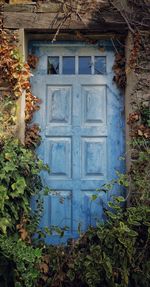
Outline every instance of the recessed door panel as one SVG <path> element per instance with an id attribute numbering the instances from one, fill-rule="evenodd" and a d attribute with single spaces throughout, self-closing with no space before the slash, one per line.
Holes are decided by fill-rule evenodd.
<path id="1" fill-rule="evenodd" d="M 106 95 L 106 86 L 102 86 L 83 86 L 82 89 L 82 95 L 83 119 L 83 123 L 89 125 L 93 125 L 106 124 L 106 100 L 107 102 Z"/>
<path id="2" fill-rule="evenodd" d="M 66 179 L 71 177 L 71 138 L 65 138 L 59 137 L 53 138 L 55 137 L 49 137 L 49 138 L 45 140 L 45 160 L 44 160 L 49 166 L 51 170 L 50 177 L 51 178 L 62 179 Z"/>
<path id="3" fill-rule="evenodd" d="M 49 86 L 48 85 L 47 92 L 47 100 L 46 104 L 47 116 L 47 124 L 52 124 L 50 125 L 56 124 L 63 125 L 70 124 L 71 122 L 71 98 L 72 96 L 71 91 L 71 87 L 55 86 L 57 87 Z"/>
<path id="4" fill-rule="evenodd" d="M 103 193 L 99 194 L 94 190 L 81 190 L 82 196 L 82 216 L 83 214 L 82 222 L 81 227 L 82 225 L 82 230 L 85 232 L 89 225 L 90 226 L 96 226 L 96 224 L 99 220 L 103 221 L 104 220 L 104 216 L 103 209 L 105 205 L 105 194 Z"/>
<path id="5" fill-rule="evenodd" d="M 101 137 L 97 138 L 90 137 L 88 138 L 82 138 L 82 178 L 93 180 L 96 179 L 98 180 L 103 179 L 103 180 L 106 179 L 107 163 L 106 144 L 106 138 Z"/>
<path id="6" fill-rule="evenodd" d="M 56 195 L 51 196 L 51 209 L 50 211 L 51 215 L 51 219 L 49 225 L 50 226 L 58 226 L 63 228 L 65 227 L 71 231 L 72 231 L 72 192 L 70 191 L 62 191 L 58 190 L 56 194 Z"/>

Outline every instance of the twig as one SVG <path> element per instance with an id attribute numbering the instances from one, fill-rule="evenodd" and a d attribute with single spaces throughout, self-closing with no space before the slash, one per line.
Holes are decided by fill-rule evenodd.
<path id="1" fill-rule="evenodd" d="M 111 1 L 109 1 L 112 5 L 121 15 L 125 21 L 128 27 L 132 34 L 136 33 L 135 32 L 133 28 L 131 26 L 128 19 L 127 18 L 121 10 Z"/>
<path id="2" fill-rule="evenodd" d="M 118 51 L 112 38 L 111 37 L 111 41 L 114 48 L 117 54 L 119 54 L 119 51 Z"/>
<path id="3" fill-rule="evenodd" d="M 64 17 L 61 23 L 58 25 L 57 30 L 52 40 L 52 44 L 53 43 L 55 42 L 58 35 L 60 31 L 60 30 L 64 24 L 67 20 L 68 19 L 70 18 L 71 14 L 71 12 L 66 15 Z"/>

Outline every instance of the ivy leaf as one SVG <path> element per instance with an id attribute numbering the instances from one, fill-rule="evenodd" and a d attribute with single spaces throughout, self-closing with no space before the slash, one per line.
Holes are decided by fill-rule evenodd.
<path id="1" fill-rule="evenodd" d="M 125 198 L 121 196 L 119 196 L 115 198 L 116 201 L 120 203 L 125 202 Z"/>
<path id="2" fill-rule="evenodd" d="M 94 194 L 91 196 L 91 200 L 94 201 L 98 198 L 98 195 Z"/>
<path id="3" fill-rule="evenodd" d="M 24 191 L 26 187 L 26 183 L 24 178 L 23 177 L 19 177 L 16 182 L 11 185 L 12 188 L 14 192 L 10 194 L 12 198 L 14 198 L 20 196 L 22 194 L 24 194 Z"/>
<path id="4" fill-rule="evenodd" d="M 4 233 L 2 234 L 6 234 L 6 232 L 7 228 L 10 224 L 9 220 L 5 217 L 1 218 L 0 219 L 0 230 Z"/>
<path id="5" fill-rule="evenodd" d="M 9 173 L 16 170 L 16 166 L 13 164 L 15 163 L 9 162 L 7 163 L 6 163 L 4 167 L 4 171 L 7 173 Z"/>
<path id="6" fill-rule="evenodd" d="M 150 227 L 150 222 L 143 222 L 143 224 L 149 227 Z"/>
<path id="7" fill-rule="evenodd" d="M 7 200 L 8 199 L 9 199 L 8 195 L 7 194 L 7 189 L 4 185 L 0 185 L 0 211 L 3 212 L 5 203 Z"/>

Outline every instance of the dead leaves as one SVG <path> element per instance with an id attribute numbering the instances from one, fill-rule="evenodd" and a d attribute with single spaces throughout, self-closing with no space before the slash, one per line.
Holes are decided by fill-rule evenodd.
<path id="1" fill-rule="evenodd" d="M 30 125 L 28 126 L 29 125 L 26 126 L 25 135 L 25 143 L 26 147 L 30 147 L 28 148 L 34 147 L 39 143 L 41 138 L 39 134 L 39 132 L 40 130 L 38 125 L 35 124 L 31 126 Z"/>
<path id="2" fill-rule="evenodd" d="M 41 274 L 41 280 L 45 283 L 46 283 L 49 277 L 48 273 L 49 271 L 49 267 L 50 255 L 45 255 L 42 257 L 42 261 L 39 265 L 39 269 Z M 43 284 L 42 285 L 43 287 Z"/>
<path id="3" fill-rule="evenodd" d="M 138 121 L 140 118 L 140 113 L 138 112 L 132 112 L 134 113 L 130 113 L 128 118 L 128 122 L 126 123 L 131 124 Z"/>
<path id="4" fill-rule="evenodd" d="M 140 111 L 136 111 L 134 112 L 129 114 L 128 121 L 127 123 L 129 124 L 131 129 L 130 133 L 131 137 L 144 137 L 146 139 L 150 139 L 150 127 L 147 126 L 141 123 L 140 125 L 140 122 L 142 122 L 142 116 Z"/>
<path id="5" fill-rule="evenodd" d="M 125 56 L 123 53 L 116 53 L 115 58 L 115 62 L 113 68 L 113 72 L 114 70 L 115 75 L 113 79 L 119 89 L 125 89 L 126 83 L 126 78 L 125 65 L 126 61 Z"/>
<path id="6" fill-rule="evenodd" d="M 35 69 L 39 60 L 39 58 L 37 56 L 33 55 L 29 54 L 31 55 L 28 55 L 28 60 L 27 58 L 28 65 L 31 67 L 29 68 Z"/>
<path id="7" fill-rule="evenodd" d="M 31 121 L 33 116 L 33 113 L 38 110 L 39 110 L 40 106 L 41 100 L 32 95 L 31 91 L 30 90 L 30 83 L 29 86 L 28 90 L 26 94 L 26 103 L 25 116 L 25 120 L 27 123 Z"/>
<path id="8" fill-rule="evenodd" d="M 0 30 L 0 43 L 1 47 L 0 52 L 0 74 L 1 76 L 0 81 L 0 85 L 8 87 L 10 98 L 11 96 L 11 101 L 15 102 L 18 98 L 22 96 L 24 90 L 25 91 L 26 97 L 25 122 L 26 121 L 26 138 L 25 143 L 26 141 L 27 146 L 33 146 L 38 143 L 40 138 L 39 135 L 39 129 L 35 124 L 31 127 L 27 127 L 27 126 L 32 119 L 34 111 L 35 112 L 41 107 L 39 106 L 41 101 L 32 95 L 31 89 L 30 78 L 31 74 L 29 65 L 23 62 L 19 54 L 16 43 L 17 41 L 17 35 L 14 33 L 10 33 L 10 31 Z M 37 57 L 30 55 L 28 59 L 31 67 L 34 69 L 38 61 Z M 14 115 L 13 119 L 18 119 Z M 3 122 L 2 126 L 6 124 Z"/>
<path id="9" fill-rule="evenodd" d="M 141 124 L 142 125 L 138 125 L 136 126 L 131 128 L 130 135 L 130 136 L 134 138 L 138 138 L 141 137 L 146 139 L 150 139 L 150 128 L 145 126 Z"/>
<path id="10" fill-rule="evenodd" d="M 49 262 L 49 256 L 44 255 L 46 256 L 43 257 L 43 261 L 39 266 L 40 270 L 42 273 L 47 274 L 49 270 L 48 262 Z M 47 259 L 48 257 L 48 260 Z"/>
<path id="11" fill-rule="evenodd" d="M 29 243 L 31 242 L 31 241 L 28 231 L 26 229 L 27 221 L 28 220 L 24 217 L 23 216 L 19 224 L 16 226 L 18 231 L 20 235 L 21 240 L 26 241 Z"/>
<path id="12" fill-rule="evenodd" d="M 16 39 L 16 35 L 11 35 L 5 31 L 1 31 L 1 38 L 0 43 L 1 47 L 0 52 L 0 68 L 1 82 L 3 82 L 3 84 L 7 83 L 11 92 L 12 96 L 14 99 L 19 97 L 22 95 L 22 91 L 30 88 L 29 80 L 30 78 L 30 70 L 28 65 L 23 63 L 20 56 L 15 43 L 13 43 Z"/>
<path id="13" fill-rule="evenodd" d="M 137 135 L 141 137 L 143 137 L 147 139 L 150 139 L 150 128 L 148 127 L 143 126 L 145 125 L 139 125 L 141 126 L 137 126 L 135 133 Z"/>
<path id="14" fill-rule="evenodd" d="M 133 47 L 130 54 L 129 65 L 130 69 L 134 69 L 137 65 L 138 54 L 139 54 L 141 43 L 141 36 L 139 32 L 136 32 L 133 38 Z"/>

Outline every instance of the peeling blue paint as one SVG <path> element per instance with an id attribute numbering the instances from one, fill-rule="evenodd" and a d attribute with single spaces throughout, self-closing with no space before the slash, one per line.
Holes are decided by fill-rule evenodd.
<path id="1" fill-rule="evenodd" d="M 37 151 L 39 156 L 49 165 L 52 171 L 50 175 L 42 174 L 44 184 L 49 186 L 53 190 L 58 193 L 44 197 L 44 213 L 41 222 L 41 226 L 45 226 L 58 225 L 62 227 L 68 226 L 69 228 L 62 239 L 56 234 L 50 237 L 47 236 L 46 241 L 55 244 L 65 242 L 69 237 L 78 238 L 78 225 L 81 224 L 81 228 L 84 232 L 90 225 L 95 225 L 97 220 L 104 220 L 103 208 L 109 197 L 103 192 L 99 193 L 97 200 L 91 201 L 92 196 L 101 185 L 116 177 L 115 170 L 124 171 L 124 163 L 118 159 L 124 154 L 124 98 L 117 89 L 113 81 L 113 73 L 112 68 L 114 60 L 114 52 L 110 42 L 100 43 L 96 46 L 79 44 L 75 47 L 70 47 L 71 43 L 53 45 L 46 43 L 36 42 L 32 42 L 29 49 L 39 56 L 40 60 L 31 82 L 33 93 L 37 96 L 42 99 L 41 109 L 35 114 L 34 121 L 40 125 L 41 129 L 42 142 Z M 47 75 L 47 58 L 51 56 L 59 56 L 61 61 L 61 56 L 76 56 L 76 66 L 78 57 L 83 55 L 92 56 L 105 56 L 107 65 L 105 74 L 101 75 L 94 75 L 94 71 L 92 75 L 79 75 L 77 66 L 75 75 Z M 98 46 L 105 44 L 105 51 L 100 53 Z"/>

